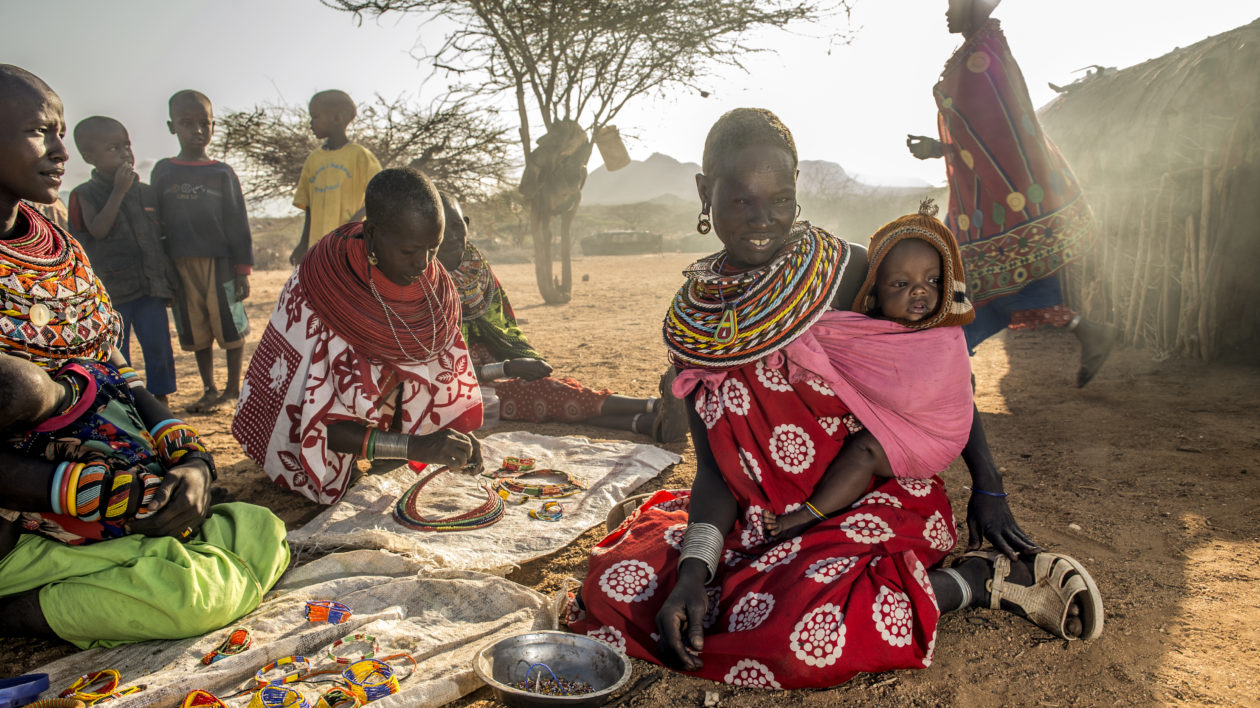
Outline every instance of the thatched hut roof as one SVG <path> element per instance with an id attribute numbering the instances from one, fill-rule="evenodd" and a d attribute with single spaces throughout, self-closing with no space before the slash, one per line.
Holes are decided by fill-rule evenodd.
<path id="1" fill-rule="evenodd" d="M 1242 150 L 1255 159 L 1260 110 L 1260 19 L 1251 23 L 1118 72 L 1106 72 L 1076 84 L 1040 111 L 1043 126 L 1084 180 L 1114 182 L 1125 179 L 1158 180 L 1162 173 L 1203 166 L 1205 159 L 1216 165 L 1249 157 L 1237 154 L 1226 160 L 1224 152 Z"/>

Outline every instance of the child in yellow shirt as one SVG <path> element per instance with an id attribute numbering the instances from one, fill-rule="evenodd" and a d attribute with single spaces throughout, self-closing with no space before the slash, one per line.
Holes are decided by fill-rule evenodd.
<path id="1" fill-rule="evenodd" d="M 358 113 L 354 102 L 344 91 L 326 90 L 315 94 L 309 103 L 310 127 L 315 137 L 325 141 L 321 148 L 312 152 L 305 162 L 292 205 L 305 211 L 305 221 L 301 237 L 290 258 L 290 263 L 296 266 L 310 247 L 326 234 L 348 222 L 362 220 L 364 213 L 364 197 L 366 185 L 382 168 L 373 154 L 363 146 L 349 141 L 345 130 Z"/>

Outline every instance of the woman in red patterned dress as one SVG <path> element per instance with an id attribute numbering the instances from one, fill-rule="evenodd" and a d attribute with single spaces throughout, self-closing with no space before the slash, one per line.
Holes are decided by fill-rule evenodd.
<path id="1" fill-rule="evenodd" d="M 930 665 L 940 613 L 990 600 L 984 580 L 1011 577 L 1031 618 L 1059 633 L 1091 638 L 1102 628 L 1101 607 L 1089 576 L 1070 558 L 1046 553 L 1012 566 L 1006 556 L 973 558 L 954 569 L 934 569 L 955 545 L 953 515 L 939 473 L 967 443 L 972 413 L 965 343 L 958 327 L 918 330 L 848 312 L 854 293 L 842 285 L 853 247 L 795 217 L 796 152 L 789 130 L 768 110 L 738 109 L 723 116 L 708 134 L 699 186 L 702 231 L 710 222 L 726 249 L 693 265 L 665 321 L 665 339 L 679 373 L 672 390 L 690 403 L 698 472 L 690 492 L 658 492 L 593 549 L 581 598 L 570 609 L 569 626 L 637 656 L 726 683 L 781 689 L 838 685 L 856 674 Z M 789 537 L 767 540 L 763 513 L 783 514 L 811 502 L 823 474 L 845 456 L 847 439 L 866 428 L 879 442 L 893 477 L 874 476 L 852 507 L 822 510 L 820 523 Z M 1069 591 L 1022 587 L 1053 572 L 1068 576 Z M 1039 608 L 1059 602 L 1062 612 L 1051 620 Z M 865 445 L 856 454 L 875 454 Z"/>

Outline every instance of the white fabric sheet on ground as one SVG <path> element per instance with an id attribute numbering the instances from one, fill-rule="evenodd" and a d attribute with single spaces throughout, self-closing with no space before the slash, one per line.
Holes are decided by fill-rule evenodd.
<path id="1" fill-rule="evenodd" d="M 610 508 L 640 485 L 680 459 L 678 455 L 654 446 L 615 441 L 593 441 L 577 436 L 552 437 L 521 431 L 493 434 L 480 440 L 487 469 L 496 469 L 505 456 L 534 457 L 539 468 L 561 469 L 589 488 L 585 492 L 558 500 L 565 507 L 563 517 L 556 523 L 529 518 L 528 511 L 542 506 L 536 499 L 523 504 L 508 503 L 504 519 L 486 528 L 455 532 L 430 532 L 413 530 L 397 523 L 392 515 L 396 501 L 421 478 L 406 465 L 382 475 L 367 475 L 341 499 L 301 528 L 289 533 L 288 539 L 293 549 L 381 548 L 414 556 L 429 567 L 474 570 L 504 574 L 515 566 L 559 550 L 592 526 L 603 523 Z M 485 477 L 446 472 L 433 479 L 421 492 L 421 510 L 426 517 L 447 517 L 473 509 L 487 499 L 481 485 L 492 483 Z"/>
<path id="2" fill-rule="evenodd" d="M 195 639 L 147 642 L 108 649 L 93 649 L 65 657 L 36 670 L 49 675 L 51 688 L 42 697 L 52 697 L 87 671 L 109 668 L 120 671 L 123 687 L 143 683 L 148 689 L 107 703 L 117 707 L 176 706 L 190 690 L 200 688 L 222 698 L 252 684 L 255 672 L 276 659 L 292 655 L 307 656 L 313 669 L 334 667 L 327 655 L 330 643 L 349 635 L 366 633 L 378 638 L 377 658 L 404 651 L 413 655 L 420 664 L 416 673 L 402 682 L 400 692 L 371 704 L 380 708 L 440 706 L 482 686 L 472 669 L 472 657 L 484 646 L 516 633 L 554 628 L 555 610 L 550 600 L 535 591 L 496 576 L 466 571 L 429 571 L 418 560 L 382 551 L 359 550 L 329 555 L 287 572 L 257 610 L 229 627 Z M 334 599 L 352 608 L 352 618 L 339 625 L 307 622 L 304 618 L 305 600 Z M 200 660 L 238 627 L 248 628 L 253 636 L 252 648 L 204 667 Z M 332 683 L 292 683 L 312 704 Z M 403 659 L 389 662 L 401 677 L 407 674 L 411 663 Z M 225 701 L 232 708 L 242 708 L 249 703 L 249 695 Z M 362 645 L 346 643 L 346 651 L 362 650 Z M 283 673 L 277 670 L 267 675 L 274 679 Z"/>

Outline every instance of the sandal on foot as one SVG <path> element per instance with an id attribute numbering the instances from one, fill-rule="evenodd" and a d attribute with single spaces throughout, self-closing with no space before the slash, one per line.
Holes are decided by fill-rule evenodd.
<path id="1" fill-rule="evenodd" d="M 1100 593 L 1092 577 L 1081 563 L 1068 556 L 1050 552 L 1037 553 L 1033 562 L 1033 586 L 1024 586 L 1006 580 L 1010 572 L 1010 560 L 1006 555 L 994 550 L 966 552 L 963 557 L 979 557 L 987 560 L 993 565 L 993 576 L 985 583 L 990 595 L 990 609 L 1000 609 L 1003 600 L 1021 610 L 1028 619 L 1049 632 L 1068 640 L 1089 640 L 1100 636 L 1104 623 L 1104 612 Z M 1082 630 L 1080 636 L 1068 636 L 1065 629 L 1069 608 L 1078 595 L 1082 597 L 1082 609 L 1080 618 Z"/>
<path id="2" fill-rule="evenodd" d="M 658 386 L 660 397 L 657 404 L 657 410 L 652 422 L 651 436 L 656 442 L 665 443 L 679 442 L 686 438 L 689 428 L 689 423 L 685 401 L 673 395 L 671 388 L 678 371 L 673 366 L 660 378 Z"/>

